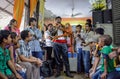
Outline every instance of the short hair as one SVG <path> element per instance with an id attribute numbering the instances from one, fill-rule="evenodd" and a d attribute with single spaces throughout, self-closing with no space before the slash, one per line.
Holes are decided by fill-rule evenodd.
<path id="1" fill-rule="evenodd" d="M 11 38 L 14 39 L 16 38 L 17 34 L 15 32 L 11 32 Z"/>
<path id="2" fill-rule="evenodd" d="M 91 24 L 91 19 L 90 19 L 85 20 Z"/>
<path id="3" fill-rule="evenodd" d="M 112 37 L 109 35 L 103 35 L 99 37 L 102 38 L 104 40 L 104 44 L 107 46 L 110 46 L 112 43 Z"/>
<path id="4" fill-rule="evenodd" d="M 29 25 L 31 25 L 31 22 L 36 21 L 38 21 L 34 18 L 30 18 L 29 21 Z"/>
<path id="5" fill-rule="evenodd" d="M 49 23 L 48 26 L 53 26 L 53 24 L 51 23 Z"/>
<path id="6" fill-rule="evenodd" d="M 81 26 L 80 24 L 75 27 L 77 28 L 78 26 L 81 30 L 82 28 L 82 24 Z"/>
<path id="7" fill-rule="evenodd" d="M 104 29 L 102 28 L 96 28 L 95 31 L 97 34 L 104 35 Z"/>
<path id="8" fill-rule="evenodd" d="M 11 32 L 7 30 L 1 30 L 0 33 L 0 45 L 3 41 L 3 39 L 7 39 L 10 34 L 11 36 Z"/>
<path id="9" fill-rule="evenodd" d="M 21 33 L 21 37 L 24 41 L 28 36 L 29 31 L 27 30 L 23 30 Z"/>
<path id="10" fill-rule="evenodd" d="M 59 19 L 63 19 L 59 16 L 58 15 L 55 19 L 55 20 Z"/>
<path id="11" fill-rule="evenodd" d="M 90 27 L 92 27 L 92 24 L 88 23 L 84 24 L 87 25 Z"/>

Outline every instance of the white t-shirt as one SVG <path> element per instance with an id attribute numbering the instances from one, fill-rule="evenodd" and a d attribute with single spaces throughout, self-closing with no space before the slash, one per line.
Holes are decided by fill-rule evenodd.
<path id="1" fill-rule="evenodd" d="M 51 34 L 48 30 L 46 31 L 45 32 L 45 40 L 46 46 L 52 46 L 52 41 L 49 37 L 51 36 Z"/>
<path id="2" fill-rule="evenodd" d="M 59 35 L 57 36 L 62 35 L 63 35 L 63 31 L 58 29 L 57 34 Z M 65 37 L 59 37 L 58 40 L 65 40 Z"/>

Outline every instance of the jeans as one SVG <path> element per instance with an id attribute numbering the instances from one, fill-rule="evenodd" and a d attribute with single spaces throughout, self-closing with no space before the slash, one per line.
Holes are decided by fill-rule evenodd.
<path id="1" fill-rule="evenodd" d="M 68 54 L 67 45 L 64 43 L 54 43 L 53 47 L 55 60 L 56 62 L 57 68 L 57 72 L 60 73 L 61 64 L 62 60 L 61 62 L 61 55 L 62 57 L 63 63 L 65 64 L 66 72 L 69 72 L 70 70 L 68 58 Z"/>
<path id="2" fill-rule="evenodd" d="M 33 51 L 32 54 L 33 56 L 42 60 L 43 60 L 43 51 L 38 51 L 40 52 Z"/>
<path id="3" fill-rule="evenodd" d="M 77 57 L 78 55 L 77 60 L 78 60 L 77 63 L 78 64 L 77 67 L 77 71 L 80 72 L 82 71 L 82 48 L 78 48 L 78 53 Z"/>
<path id="4" fill-rule="evenodd" d="M 107 74 L 107 78 L 105 79 L 120 79 L 120 72 L 118 72 L 114 70 L 114 71 L 111 72 Z M 92 79 L 101 79 L 101 77 L 99 76 L 101 76 L 103 72 L 101 70 L 100 72 L 100 68 L 99 70 L 94 73 L 96 74 L 93 74 Z"/>
<path id="5" fill-rule="evenodd" d="M 86 74 L 88 74 L 91 66 L 90 65 L 90 52 L 85 50 L 83 50 L 82 53 L 83 59 L 84 69 Z"/>
<path id="6" fill-rule="evenodd" d="M 99 69 L 100 70 L 98 70 L 93 74 L 92 79 L 101 79 L 100 76 L 103 72 Z"/>
<path id="7" fill-rule="evenodd" d="M 26 73 L 22 71 L 17 71 L 22 77 L 23 79 L 27 79 Z"/>
<path id="8" fill-rule="evenodd" d="M 53 58 L 51 57 L 52 51 L 52 47 L 46 47 L 47 55 L 47 60 L 51 60 Z"/>

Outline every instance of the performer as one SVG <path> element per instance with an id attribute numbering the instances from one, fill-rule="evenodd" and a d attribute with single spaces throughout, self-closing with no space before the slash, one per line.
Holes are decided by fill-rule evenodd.
<path id="1" fill-rule="evenodd" d="M 55 77 L 57 77 L 61 75 L 60 72 L 61 58 L 60 58 L 62 54 L 62 58 L 64 65 L 65 63 L 66 75 L 67 76 L 71 78 L 73 78 L 73 77 L 70 73 L 70 68 L 68 58 L 67 43 L 66 37 L 64 37 L 68 35 L 65 33 L 65 28 L 61 23 L 62 18 L 60 17 L 56 17 L 55 20 L 56 22 L 57 36 L 55 36 L 54 40 L 53 38 L 54 42 L 53 48 L 54 52 L 54 56 L 56 61 L 57 68 Z"/>

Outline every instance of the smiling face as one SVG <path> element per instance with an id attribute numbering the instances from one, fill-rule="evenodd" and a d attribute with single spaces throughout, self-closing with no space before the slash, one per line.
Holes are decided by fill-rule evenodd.
<path id="1" fill-rule="evenodd" d="M 8 45 L 12 43 L 11 35 L 7 36 L 9 37 L 3 39 L 3 44 L 4 42 L 7 46 Z"/>
<path id="2" fill-rule="evenodd" d="M 99 47 L 103 47 L 105 45 L 104 40 L 106 39 L 103 38 L 99 38 L 99 42 L 98 43 Z"/>

